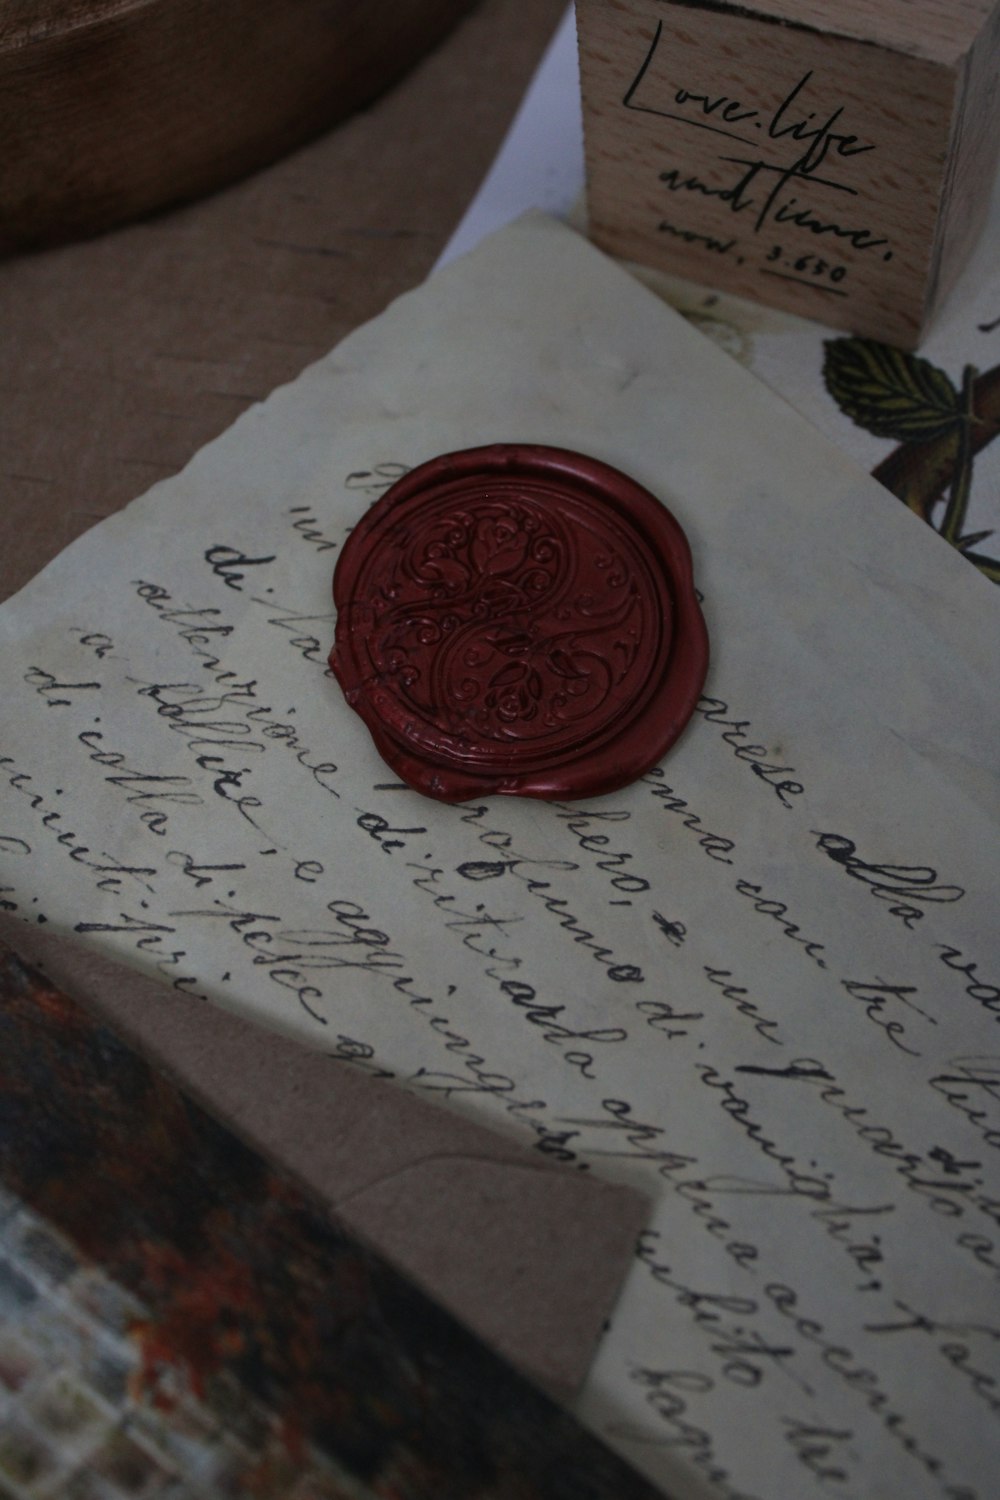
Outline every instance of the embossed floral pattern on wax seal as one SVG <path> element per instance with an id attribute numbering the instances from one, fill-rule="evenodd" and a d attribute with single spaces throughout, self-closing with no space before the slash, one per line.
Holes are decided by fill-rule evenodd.
<path id="1" fill-rule="evenodd" d="M 612 467 L 564 450 L 535 446 L 496 445 L 439 457 L 404 476 L 364 516 L 348 539 L 335 572 L 336 641 L 329 661 L 350 705 L 363 717 L 383 758 L 408 784 L 428 795 L 455 802 L 490 793 L 546 797 L 584 797 L 614 790 L 650 769 L 679 735 L 694 708 L 707 668 L 707 637 L 693 585 L 690 552 L 678 523 L 650 493 Z"/>

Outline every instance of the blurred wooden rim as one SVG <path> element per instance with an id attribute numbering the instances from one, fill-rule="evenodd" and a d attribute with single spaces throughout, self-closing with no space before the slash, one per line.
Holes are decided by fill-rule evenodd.
<path id="1" fill-rule="evenodd" d="M 264 165 L 370 100 L 436 43 L 475 0 L 272 0 L 0 0 L 0 251 L 7 252 L 89 235 L 171 203 L 201 195 Z"/>

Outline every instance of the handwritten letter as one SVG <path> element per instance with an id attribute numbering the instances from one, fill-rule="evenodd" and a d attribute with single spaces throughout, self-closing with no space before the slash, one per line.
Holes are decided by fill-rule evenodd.
<path id="1" fill-rule="evenodd" d="M 77 542 L 0 613 L 3 722 L 0 738 L 0 900 L 26 922 L 47 922 L 191 993 L 232 1008 L 513 1134 L 569 1168 L 640 1185 L 656 1206 L 579 1408 L 584 1419 L 680 1500 L 826 1496 L 988 1499 L 1000 1460 L 1000 959 L 996 945 L 996 597 L 982 579 L 767 391 L 570 232 L 532 217 L 400 302 L 203 451 L 186 470 Z M 689 532 L 714 660 L 699 711 L 669 758 L 628 790 L 586 804 L 430 803 L 398 785 L 325 668 L 332 637 L 331 571 L 346 532 L 398 474 L 438 452 L 496 440 L 560 443 L 620 466 L 665 499 Z"/>

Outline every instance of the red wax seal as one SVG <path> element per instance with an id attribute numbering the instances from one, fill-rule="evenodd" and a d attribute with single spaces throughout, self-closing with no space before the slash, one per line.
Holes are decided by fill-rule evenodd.
<path id="1" fill-rule="evenodd" d="M 549 446 L 494 445 L 438 457 L 400 478 L 353 528 L 332 581 L 338 616 L 330 663 L 348 701 L 366 723 L 383 758 L 404 781 L 426 795 L 453 802 L 492 793 L 550 798 L 580 798 L 611 792 L 651 769 L 682 731 L 696 704 L 708 666 L 707 635 L 693 586 L 689 546 L 677 522 L 657 499 L 621 472 L 593 459 Z"/>

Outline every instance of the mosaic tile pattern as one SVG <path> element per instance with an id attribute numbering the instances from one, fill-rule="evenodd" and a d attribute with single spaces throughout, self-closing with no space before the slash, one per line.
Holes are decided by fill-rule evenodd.
<path id="1" fill-rule="evenodd" d="M 291 1453 L 276 1415 L 252 1400 L 232 1378 L 219 1374 L 208 1382 L 201 1401 L 178 1376 L 173 1400 L 164 1380 L 152 1400 L 141 1396 L 141 1351 L 134 1331 L 150 1324 L 152 1311 L 78 1254 L 68 1240 L 16 1198 L 0 1189 L 0 1500 L 266 1500 L 279 1496 L 297 1500 L 371 1500 L 372 1491 L 349 1477 L 314 1447 Z"/>
<path id="2" fill-rule="evenodd" d="M 656 1500 L 653 1488 L 385 1263 L 335 1226 L 313 1200 L 73 1001 L 0 949 L 0 1500 L 422 1500 Z"/>

